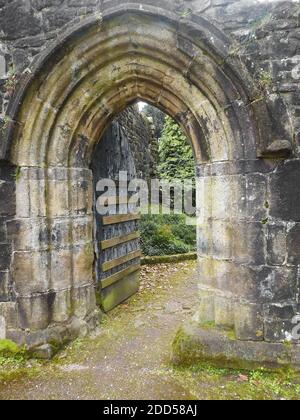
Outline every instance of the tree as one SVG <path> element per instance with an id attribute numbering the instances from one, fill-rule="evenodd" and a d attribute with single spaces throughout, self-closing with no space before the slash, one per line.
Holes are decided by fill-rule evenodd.
<path id="1" fill-rule="evenodd" d="M 159 141 L 159 160 L 158 171 L 160 179 L 165 179 L 169 181 L 176 179 L 182 180 L 195 178 L 195 172 L 193 152 L 190 144 L 189 144 L 187 139 L 180 127 L 172 118 L 166 116 L 161 138 Z"/>

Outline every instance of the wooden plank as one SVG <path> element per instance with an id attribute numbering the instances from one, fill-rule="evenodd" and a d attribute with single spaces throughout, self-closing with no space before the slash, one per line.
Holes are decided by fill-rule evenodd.
<path id="1" fill-rule="evenodd" d="M 99 200 L 99 204 L 103 206 L 107 206 L 127 204 L 136 204 L 138 201 L 138 197 L 135 198 L 135 199 L 125 196 L 120 196 L 122 197 L 116 196 L 111 196 L 109 197 L 101 197 L 97 200 Z"/>
<path id="2" fill-rule="evenodd" d="M 124 278 L 125 277 L 139 270 L 140 270 L 140 265 L 133 265 L 109 277 L 102 280 L 101 281 L 101 285 L 103 289 L 108 287 L 118 282 Z"/>
<path id="3" fill-rule="evenodd" d="M 127 214 L 125 215 L 121 215 L 105 216 L 103 217 L 102 222 L 104 226 L 121 223 L 138 220 L 140 219 L 140 215 L 138 214 Z"/>
<path id="4" fill-rule="evenodd" d="M 118 266 L 137 258 L 140 258 L 141 256 L 141 251 L 136 251 L 129 253 L 122 257 L 106 262 L 102 264 L 102 271 L 105 272 Z"/>
<path id="5" fill-rule="evenodd" d="M 101 249 L 104 250 L 111 248 L 115 246 L 123 244 L 130 241 L 135 240 L 140 238 L 140 234 L 137 230 L 136 232 L 118 237 L 117 237 L 102 241 L 101 244 Z"/>

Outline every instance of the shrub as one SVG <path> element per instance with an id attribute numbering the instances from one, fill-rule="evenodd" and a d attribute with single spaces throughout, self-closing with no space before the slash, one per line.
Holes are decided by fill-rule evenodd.
<path id="1" fill-rule="evenodd" d="M 196 249 L 196 229 L 192 226 L 187 226 L 185 217 L 181 215 L 176 215 L 143 215 L 140 222 L 141 240 L 141 247 L 144 256 L 155 256 L 166 255 L 183 254 L 191 252 Z"/>

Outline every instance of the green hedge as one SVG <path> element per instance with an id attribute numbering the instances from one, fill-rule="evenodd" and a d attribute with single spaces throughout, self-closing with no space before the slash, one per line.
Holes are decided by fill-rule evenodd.
<path id="1" fill-rule="evenodd" d="M 140 222 L 141 240 L 141 245 L 143 256 L 154 256 L 169 255 L 184 254 L 192 252 L 196 250 L 196 227 L 186 225 L 186 217 L 183 215 L 143 215 Z"/>

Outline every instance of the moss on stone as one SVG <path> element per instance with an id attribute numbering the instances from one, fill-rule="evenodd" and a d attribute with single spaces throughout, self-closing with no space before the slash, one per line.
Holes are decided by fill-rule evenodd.
<path id="1" fill-rule="evenodd" d="M 0 342 L 0 356 L 10 356 L 18 354 L 20 354 L 23 350 L 18 347 L 17 344 L 16 344 L 10 340 L 5 339 L 1 339 Z"/>

